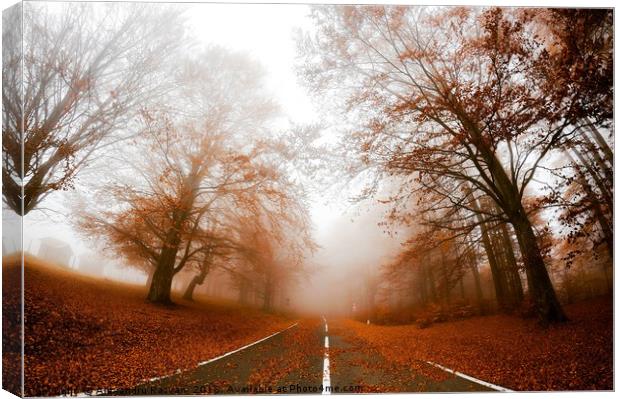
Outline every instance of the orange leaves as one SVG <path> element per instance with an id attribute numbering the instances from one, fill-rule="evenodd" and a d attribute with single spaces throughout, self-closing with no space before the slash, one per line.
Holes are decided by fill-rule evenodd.
<path id="1" fill-rule="evenodd" d="M 544 329 L 531 320 L 524 320 L 511 316 L 489 316 L 439 324 L 423 329 L 412 326 L 371 326 L 351 321 L 347 322 L 347 328 L 355 331 L 358 337 L 379 350 L 382 355 L 407 367 L 418 361 L 432 361 L 487 381 L 516 390 L 573 390 L 612 389 L 613 383 L 612 305 L 608 297 L 567 307 L 571 322 Z"/>
<path id="2" fill-rule="evenodd" d="M 400 61 L 416 60 L 422 58 L 426 56 L 426 52 L 420 49 L 416 48 L 407 48 L 399 54 L 398 58 L 399 56 Z"/>
<path id="3" fill-rule="evenodd" d="M 142 380 L 171 373 L 178 369 L 194 368 L 197 363 L 222 354 L 285 328 L 290 322 L 281 318 L 242 308 L 201 303 L 182 305 L 173 309 L 146 304 L 144 300 L 145 292 L 143 287 L 102 281 L 73 274 L 64 270 L 54 270 L 44 265 L 28 265 L 25 270 L 26 306 L 25 335 L 26 395 L 55 395 L 65 388 L 81 392 L 87 389 L 133 387 Z M 7 300 L 17 300 L 19 285 L 4 286 Z M 20 273 L 16 265 L 9 268 L 8 273 Z M 7 326 L 15 321 L 3 318 Z"/>

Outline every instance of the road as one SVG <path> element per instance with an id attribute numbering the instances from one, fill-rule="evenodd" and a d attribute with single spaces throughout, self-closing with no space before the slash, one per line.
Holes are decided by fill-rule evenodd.
<path id="1" fill-rule="evenodd" d="M 158 378 L 127 390 L 105 393 L 118 395 L 211 394 L 282 393 L 321 394 L 391 392 L 463 392 L 496 390 L 501 388 L 461 377 L 441 369 L 441 365 L 426 365 L 434 374 L 433 378 L 412 369 L 405 369 L 389 361 L 356 339 L 337 320 L 318 319 L 314 320 L 303 320 L 289 328 L 268 338 L 200 365 L 193 369 Z"/>

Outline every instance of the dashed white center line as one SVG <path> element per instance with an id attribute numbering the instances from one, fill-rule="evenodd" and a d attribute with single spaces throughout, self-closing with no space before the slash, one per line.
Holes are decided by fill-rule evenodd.
<path id="1" fill-rule="evenodd" d="M 331 394 L 331 386 L 329 364 L 329 338 L 327 334 L 328 330 L 328 326 L 326 318 L 323 315 L 323 319 L 325 324 L 325 333 L 324 344 L 325 350 L 324 354 L 323 371 L 323 379 L 322 384 L 323 388 L 322 393 L 323 395 L 327 395 Z"/>

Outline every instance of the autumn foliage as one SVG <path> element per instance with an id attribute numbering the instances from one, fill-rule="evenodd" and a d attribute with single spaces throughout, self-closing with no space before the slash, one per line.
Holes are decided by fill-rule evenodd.
<path id="1" fill-rule="evenodd" d="M 413 372 L 431 376 L 439 380 L 449 378 L 444 372 L 430 371 L 426 360 L 513 390 L 523 391 L 572 390 L 611 390 L 613 386 L 613 330 L 612 325 L 613 307 L 610 298 L 601 298 L 566 307 L 571 322 L 542 330 L 533 320 L 524 320 L 518 317 L 496 315 L 438 324 L 422 329 L 414 325 L 402 326 L 369 326 L 364 323 L 349 321 L 345 323 L 345 331 L 353 331 L 352 335 L 364 341 L 362 347 L 377 350 L 386 358 Z"/>
<path id="2" fill-rule="evenodd" d="M 33 258 L 27 258 L 25 273 L 25 292 L 26 304 L 25 336 L 26 396 L 59 395 L 63 389 L 77 393 L 99 388 L 130 388 L 147 379 L 169 374 L 179 369 L 193 369 L 198 362 L 210 359 L 264 337 L 289 326 L 292 322 L 284 318 L 233 305 L 199 302 L 194 304 L 181 301 L 175 308 L 163 308 L 144 302 L 145 291 L 143 287 L 84 277 Z M 6 285 L 2 288 L 7 295 L 3 305 L 5 310 L 19 299 L 19 287 Z M 2 265 L 7 274 L 21 273 L 18 262 Z M 8 325 L 14 322 L 4 311 L 3 322 Z M 5 351 L 4 358 L 11 358 L 13 353 Z"/>

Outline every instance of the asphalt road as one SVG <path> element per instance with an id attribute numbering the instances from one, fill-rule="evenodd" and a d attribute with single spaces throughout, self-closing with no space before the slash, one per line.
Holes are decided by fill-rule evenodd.
<path id="1" fill-rule="evenodd" d="M 431 378 L 394 364 L 350 337 L 346 330 L 335 321 L 320 320 L 302 321 L 293 327 L 263 341 L 190 370 L 153 380 L 127 390 L 104 393 L 105 395 L 232 394 L 246 394 L 251 393 L 320 394 L 398 392 L 460 392 L 493 391 L 492 387 L 486 386 L 442 370 L 438 367 L 429 365 L 441 378 Z"/>

